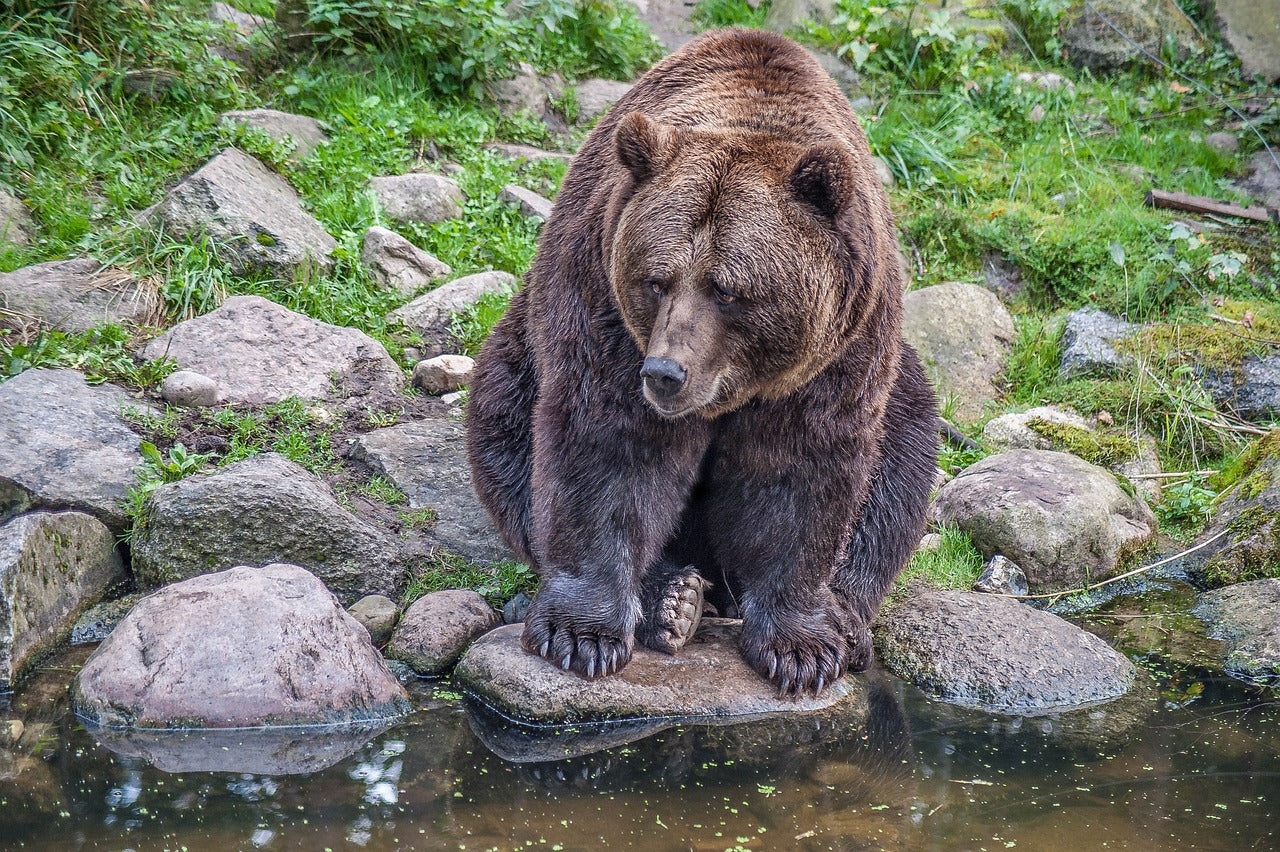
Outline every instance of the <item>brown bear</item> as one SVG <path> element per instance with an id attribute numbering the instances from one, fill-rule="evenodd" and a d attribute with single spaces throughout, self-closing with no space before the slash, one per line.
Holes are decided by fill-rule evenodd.
<path id="1" fill-rule="evenodd" d="M 869 623 L 919 538 L 936 466 L 938 422 L 933 391 L 899 329 L 903 288 L 892 217 L 861 128 L 846 99 L 809 53 L 783 37 L 758 31 L 724 30 L 699 37 L 649 71 L 592 131 L 566 177 L 526 281 L 480 354 L 468 404 L 469 452 L 477 493 L 510 546 L 539 572 L 542 584 L 524 622 L 525 648 L 587 678 L 611 674 L 627 664 L 636 642 L 671 653 L 690 638 L 705 581 L 743 618 L 741 645 L 747 661 L 785 695 L 817 691 L 872 659 Z"/>

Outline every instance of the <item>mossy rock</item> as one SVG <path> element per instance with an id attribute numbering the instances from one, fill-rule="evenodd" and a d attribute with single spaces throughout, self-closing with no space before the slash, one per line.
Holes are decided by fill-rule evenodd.
<path id="1" fill-rule="evenodd" d="M 1201 541 L 1217 538 L 1217 542 L 1198 554 L 1189 572 L 1195 581 L 1206 587 L 1217 587 L 1251 580 L 1280 577 L 1280 430 L 1274 430 L 1257 441 L 1240 456 L 1236 463 L 1219 473 L 1212 484 L 1225 490 L 1218 501 L 1213 522 Z"/>
<path id="2" fill-rule="evenodd" d="M 1040 418 L 1033 418 L 1026 424 L 1029 428 L 1049 441 L 1053 449 L 1070 453 L 1093 464 L 1109 468 L 1137 457 L 1140 451 L 1137 441 L 1126 436 L 1102 433 L 1068 423 L 1054 422 Z"/>

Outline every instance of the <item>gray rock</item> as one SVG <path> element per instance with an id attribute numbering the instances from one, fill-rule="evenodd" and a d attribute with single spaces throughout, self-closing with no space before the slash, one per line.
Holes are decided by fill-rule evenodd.
<path id="1" fill-rule="evenodd" d="M 490 96 L 502 114 L 509 117 L 524 115 L 542 117 L 550 108 L 550 102 L 560 95 L 560 87 L 553 82 L 540 77 L 532 66 L 527 63 L 521 63 L 514 77 L 488 83 L 487 88 Z"/>
<path id="2" fill-rule="evenodd" d="M 1258 2 L 1254 0 L 1213 0 L 1208 5 L 1212 10 L 1220 33 L 1240 60 L 1242 72 L 1247 75 L 1257 75 L 1270 82 L 1280 81 L 1280 6 L 1273 2 Z"/>
<path id="3" fill-rule="evenodd" d="M 220 257 L 239 273 L 260 268 L 290 279 L 305 268 L 316 267 L 329 272 L 333 267 L 331 253 L 337 244 L 320 223 L 304 210 L 296 193 L 287 182 L 256 159 L 235 148 L 226 149 L 168 192 L 153 214 L 163 222 L 170 235 L 182 239 L 197 239 L 206 233 L 219 247 Z"/>
<path id="4" fill-rule="evenodd" d="M 1280 167 L 1270 152 L 1265 149 L 1254 153 L 1247 163 L 1245 176 L 1236 183 L 1240 190 L 1268 207 L 1280 207 Z"/>
<path id="5" fill-rule="evenodd" d="M 588 123 L 603 115 L 632 88 L 634 84 L 599 78 L 592 78 L 578 82 L 575 87 L 575 102 L 577 109 L 577 122 L 581 124 Z"/>
<path id="6" fill-rule="evenodd" d="M 121 504 L 135 481 L 134 468 L 142 463 L 138 436 L 121 420 L 120 411 L 132 401 L 123 389 L 109 384 L 89 386 L 81 374 L 72 370 L 31 369 L 0 385 L 0 521 L 33 507 L 72 508 L 92 514 L 117 533 L 130 522 Z"/>
<path id="7" fill-rule="evenodd" d="M 346 601 L 372 593 L 395 596 L 405 580 L 400 548 L 391 537 L 342 508 L 324 483 L 285 457 L 273 453 L 249 458 L 207 474 L 201 474 L 155 488 L 147 502 L 143 516 L 135 527 L 132 552 L 134 574 L 141 583 L 154 586 L 236 566 L 288 562 L 309 569 Z"/>
<path id="8" fill-rule="evenodd" d="M 547 151 L 530 146 L 520 144 L 502 143 L 488 143 L 483 147 L 496 152 L 509 159 L 518 160 L 530 164 L 550 159 L 558 160 L 568 163 L 574 158 L 571 154 Z"/>
<path id="9" fill-rule="evenodd" d="M 703 618 L 701 628 L 678 655 L 670 656 L 638 646 L 630 663 L 619 674 L 596 680 L 583 679 L 525 651 L 519 643 L 523 626 L 514 623 L 488 632 L 469 647 L 454 671 L 454 681 L 509 717 L 538 724 L 663 717 L 682 719 L 709 717 L 738 717 L 819 711 L 863 695 L 856 677 L 839 680 L 819 697 L 779 698 L 775 687 L 746 665 L 738 648 L 740 622 Z"/>
<path id="10" fill-rule="evenodd" d="M 1002 555 L 998 554 L 991 557 L 986 563 L 981 574 L 973 587 L 974 591 L 998 594 L 1023 596 L 1028 594 L 1029 588 L 1025 574 L 1019 566 Z"/>
<path id="11" fill-rule="evenodd" d="M 242 567 L 186 580 L 144 598 L 91 656 L 75 679 L 73 697 L 76 712 L 94 724 L 132 728 L 217 728 L 360 723 L 396 717 L 410 710 L 407 696 L 368 640 L 367 631 L 348 615 L 318 579 L 296 565 L 274 564 L 259 568 Z"/>
<path id="12" fill-rule="evenodd" d="M 1273 354 L 1262 358 L 1251 356 L 1246 357 L 1239 367 L 1222 369 L 1202 368 L 1197 370 L 1202 383 L 1218 406 L 1231 411 L 1245 420 L 1262 421 L 1275 419 L 1280 413 L 1280 355 Z"/>
<path id="13" fill-rule="evenodd" d="M 215 1 L 210 8 L 209 19 L 215 23 L 232 25 L 241 34 L 248 36 L 267 25 L 269 21 L 261 16 L 241 11 L 225 3 Z"/>
<path id="14" fill-rule="evenodd" d="M 444 354 L 422 361 L 414 366 L 412 381 L 415 386 L 430 394 L 440 394 L 457 390 L 468 385 L 475 367 L 475 360 L 465 355 Z"/>
<path id="15" fill-rule="evenodd" d="M 1131 662 L 1100 639 L 1058 617 L 1006 598 L 969 592 L 930 591 L 883 611 L 877 620 L 875 637 L 878 656 L 888 669 L 938 700 L 991 712 L 1035 716 L 1106 701 L 1122 696 L 1132 687 L 1136 672 Z"/>
<path id="16" fill-rule="evenodd" d="M 452 274 L 449 266 L 416 246 L 401 235 L 381 226 L 372 226 L 365 232 L 362 245 L 361 261 L 368 269 L 372 278 L 382 287 L 408 296 Z"/>
<path id="17" fill-rule="evenodd" d="M 1052 440 L 1032 429 L 1028 424 L 1035 419 L 1093 432 L 1093 427 L 1084 418 L 1073 412 L 1060 410 L 1052 406 L 1039 406 L 1020 413 L 1008 413 L 991 419 L 982 430 L 982 445 L 995 451 L 1003 451 L 1011 449 L 1034 449 L 1045 450 L 1053 448 Z"/>
<path id="18" fill-rule="evenodd" d="M 1236 584 L 1205 593 L 1198 600 L 1193 613 L 1206 622 L 1209 637 L 1225 642 L 1224 663 L 1227 673 L 1234 677 L 1256 683 L 1273 684 L 1280 683 L 1280 579 L 1270 578 Z"/>
<path id="19" fill-rule="evenodd" d="M 553 203 L 537 193 L 514 184 L 507 184 L 500 193 L 499 200 L 503 203 L 518 207 L 521 215 L 532 218 L 536 217 L 545 221 L 549 219 L 552 211 Z"/>
<path id="20" fill-rule="evenodd" d="M 114 600 L 104 601 L 90 607 L 77 619 L 72 628 L 69 641 L 71 645 L 96 644 L 104 640 L 124 618 L 136 603 L 144 597 L 144 593 L 134 593 Z"/>
<path id="21" fill-rule="evenodd" d="M 1082 308 L 1067 315 L 1061 338 L 1062 354 L 1058 373 L 1064 381 L 1087 375 L 1112 375 L 1132 362 L 1129 356 L 1120 354 L 1115 347 L 1116 342 L 1131 337 L 1140 330 L 1140 326 L 1125 321 L 1093 308 Z"/>
<path id="22" fill-rule="evenodd" d="M 505 603 L 502 609 L 503 624 L 522 623 L 532 602 L 532 598 L 526 592 L 519 592 L 515 596 Z"/>
<path id="23" fill-rule="evenodd" d="M 963 421 L 976 420 L 981 414 L 985 403 L 996 399 L 1000 393 L 994 381 L 1003 368 L 1006 355 L 1015 337 L 1012 318 L 994 294 L 976 284 L 946 283 L 908 292 L 904 298 L 903 335 L 917 351 L 943 394 L 953 394 L 956 399 L 956 416 Z"/>
<path id="24" fill-rule="evenodd" d="M 141 353 L 146 360 L 173 358 L 181 368 L 196 371 L 214 380 L 220 388 L 222 402 L 262 405 L 277 402 L 289 396 L 317 400 L 339 399 L 346 395 L 361 395 L 372 391 L 394 393 L 403 387 L 404 375 L 381 344 L 356 329 L 333 326 L 292 311 L 257 295 L 228 298 L 217 310 L 182 323 L 147 344 Z"/>
<path id="25" fill-rule="evenodd" d="M 1144 502 L 1125 491 L 1110 472 L 1067 453 L 1033 450 L 1013 450 L 988 457 L 967 468 L 941 489 L 931 510 L 936 521 L 953 524 L 968 533 L 985 558 L 1002 553 L 1022 567 L 1034 592 L 1071 589 L 1118 574 L 1156 535 L 1156 520 Z"/>
<path id="26" fill-rule="evenodd" d="M 368 630 L 372 643 L 379 648 L 390 639 L 399 617 L 399 608 L 391 599 L 383 595 L 369 595 L 359 600 L 348 609 L 348 613 Z"/>
<path id="27" fill-rule="evenodd" d="M 1227 132 L 1220 131 L 1212 133 L 1205 137 L 1204 141 L 1207 146 L 1219 152 L 1230 154 L 1235 153 L 1239 147 L 1239 141 L 1235 134 Z"/>
<path id="28" fill-rule="evenodd" d="M 96 518 L 77 512 L 31 512 L 0 525 L 0 693 L 10 690 L 37 658 L 65 636 L 80 613 L 99 598 L 109 585 L 123 578 L 124 569 L 111 531 Z"/>
<path id="29" fill-rule="evenodd" d="M 439 175 L 423 173 L 412 173 L 402 175 L 371 178 L 369 184 L 384 214 L 390 219 L 399 223 L 435 224 L 462 216 L 465 197 L 456 181 Z"/>
<path id="30" fill-rule="evenodd" d="M 872 156 L 872 164 L 882 184 L 887 188 L 892 188 L 896 182 L 893 172 L 888 162 L 883 159 L 884 158 Z"/>
<path id="31" fill-rule="evenodd" d="M 274 141 L 294 145 L 294 150 L 290 158 L 294 163 L 308 158 L 316 147 L 327 142 L 328 138 L 320 121 L 312 117 L 269 109 L 256 109 L 224 112 L 221 116 L 221 120 L 235 124 L 240 124 L 262 131 Z"/>
<path id="32" fill-rule="evenodd" d="M 811 21 L 822 24 L 831 22 L 836 13 L 834 0 L 773 0 L 764 22 L 764 28 L 779 33 L 786 33 L 806 21 Z"/>
<path id="33" fill-rule="evenodd" d="M 859 94 L 862 88 L 861 78 L 857 71 L 834 54 L 827 51 L 815 49 L 810 47 L 809 52 L 837 84 L 847 97 Z"/>
<path id="34" fill-rule="evenodd" d="M 1178 6 L 1176 0 L 1075 0 L 1062 18 L 1061 38 L 1067 58 L 1074 66 L 1087 68 L 1096 73 L 1105 73 L 1147 61 L 1143 52 L 1158 57 L 1168 41 L 1181 59 L 1208 49 L 1209 45 Z M 1134 42 L 1141 46 L 1141 50 L 1135 48 Z"/>
<path id="35" fill-rule="evenodd" d="M 412 509 L 431 508 L 438 514 L 433 536 L 448 550 L 474 562 L 488 563 L 513 558 L 474 493 L 466 450 L 464 423 L 452 420 L 431 418 L 372 431 L 358 437 L 351 451 L 352 458 L 367 464 L 377 473 L 385 477 L 406 494 Z"/>
<path id="36" fill-rule="evenodd" d="M 1000 300 L 1005 303 L 1013 302 L 1022 291 L 1024 286 L 1021 268 L 995 253 L 986 253 L 982 257 L 983 275 L 983 286 L 995 293 Z"/>
<path id="37" fill-rule="evenodd" d="M 494 292 L 513 292 L 518 285 L 518 280 L 511 274 L 498 271 L 489 271 L 461 277 L 445 284 L 417 298 L 391 313 L 388 318 L 420 332 L 426 338 L 442 340 L 447 338 L 452 315 L 465 310 L 475 304 L 483 294 Z"/>
<path id="38" fill-rule="evenodd" d="M 0 187 L 0 245 L 7 243 L 19 245 L 27 245 L 32 241 L 36 232 L 36 227 L 33 219 L 25 204 L 13 194 Z"/>
<path id="39" fill-rule="evenodd" d="M 164 400 L 174 405 L 185 407 L 207 407 L 215 405 L 218 401 L 220 392 L 217 383 L 206 375 L 190 370 L 179 370 L 166 377 L 161 387 L 161 395 Z"/>
<path id="40" fill-rule="evenodd" d="M 480 594 L 469 590 L 447 590 L 427 594 L 415 601 L 404 614 L 396 628 L 387 652 L 389 656 L 407 663 L 419 674 L 430 676 L 443 674 L 454 665 L 474 640 L 502 621 Z"/>
<path id="41" fill-rule="evenodd" d="M 80 258 L 48 262 L 25 267 L 0 276 L 0 307 L 68 332 L 82 332 L 106 324 L 145 323 L 154 318 L 160 303 L 154 291 L 142 285 L 123 270 L 105 267 L 93 258 Z"/>

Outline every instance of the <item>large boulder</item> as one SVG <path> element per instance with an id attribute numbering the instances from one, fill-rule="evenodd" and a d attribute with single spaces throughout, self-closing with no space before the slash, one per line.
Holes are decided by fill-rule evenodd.
<path id="1" fill-rule="evenodd" d="M 437 515 L 432 535 L 448 550 L 476 562 L 492 562 L 513 557 L 474 493 L 465 443 L 465 425 L 461 422 L 435 417 L 372 431 L 357 437 L 350 457 L 366 464 L 376 473 L 386 478 L 406 494 L 411 509 L 432 509 Z"/>
<path id="2" fill-rule="evenodd" d="M 1274 430 L 1245 450 L 1234 467 L 1216 484 L 1227 487 L 1217 501 L 1211 523 L 1197 541 L 1198 549 L 1184 562 L 1192 579 L 1203 586 L 1215 587 L 1264 578 L 1280 576 L 1280 430 Z"/>
<path id="3" fill-rule="evenodd" d="M 574 88 L 575 102 L 577 112 L 576 119 L 578 123 L 589 123 L 603 115 L 630 90 L 634 84 L 599 78 L 592 78 L 578 82 Z"/>
<path id="4" fill-rule="evenodd" d="M 1133 684 L 1136 672 L 1132 663 L 1100 639 L 1054 615 L 1007 598 L 973 592 L 931 591 L 911 598 L 880 613 L 874 634 L 879 658 L 888 669 L 935 698 L 958 705 L 1007 714 L 1040 715 L 1113 699 L 1125 694 Z"/>
<path id="5" fill-rule="evenodd" d="M 34 221 L 25 204 L 14 195 L 0 187 L 0 245 L 8 244 L 27 245 L 32 241 L 36 230 Z"/>
<path id="6" fill-rule="evenodd" d="M 401 235 L 381 226 L 373 226 L 366 231 L 362 243 L 361 262 L 369 271 L 372 278 L 382 287 L 409 296 L 439 280 L 447 277 L 453 272 L 449 266 L 416 246 Z"/>
<path id="7" fill-rule="evenodd" d="M 1210 4 L 1220 32 L 1240 60 L 1242 71 L 1248 75 L 1257 75 L 1271 82 L 1280 81 L 1280 3 L 1252 0 L 1211 0 Z"/>
<path id="8" fill-rule="evenodd" d="M 187 580 L 142 599 L 88 660 L 75 681 L 73 699 L 77 713 L 96 725 L 139 728 L 222 728 L 362 723 L 397 716 L 409 711 L 408 697 L 370 642 L 367 631 L 351 617 L 318 579 L 296 565 L 274 564 L 258 568 L 240 567 Z"/>
<path id="9" fill-rule="evenodd" d="M 436 224 L 462 215 L 465 198 L 457 182 L 447 177 L 425 173 L 412 173 L 395 176 L 373 177 L 369 184 L 384 214 L 393 221 L 400 223 Z"/>
<path id="10" fill-rule="evenodd" d="M 518 279 L 509 273 L 498 271 L 490 271 L 460 277 L 440 286 L 393 311 L 388 318 L 420 333 L 424 340 L 424 354 L 429 356 L 446 352 L 450 337 L 449 332 L 453 315 L 473 306 L 486 293 L 513 292 L 518 285 Z"/>
<path id="11" fill-rule="evenodd" d="M 0 307 L 37 319 L 41 322 L 67 332 L 82 332 L 107 323 L 144 323 L 153 318 L 159 306 L 156 292 L 142 285 L 123 270 L 107 268 L 91 257 L 35 264 L 0 276 Z"/>
<path id="12" fill-rule="evenodd" d="M 123 577 L 123 568 L 111 531 L 96 518 L 77 512 L 35 512 L 22 515 L 0 526 L 0 693 L 7 692 L 35 658 L 66 636 L 78 615 L 101 596 L 109 585 Z"/>
<path id="13" fill-rule="evenodd" d="M 1023 568 L 1033 592 L 1068 590 L 1121 573 L 1154 537 L 1158 526 L 1146 503 L 1123 488 L 1111 472 L 1066 453 L 1036 450 L 1014 450 L 988 457 L 968 467 L 941 489 L 931 510 L 936 521 L 955 525 L 967 533 L 986 559 L 1001 553 Z"/>
<path id="14" fill-rule="evenodd" d="M 400 549 L 392 538 L 343 508 L 323 482 L 281 455 L 267 454 L 246 459 L 210 473 L 197 475 L 156 488 L 148 498 L 143 515 L 135 525 L 132 550 L 134 574 L 141 583 L 155 586 L 237 566 L 286 562 L 306 567 L 347 602 L 372 593 L 396 597 L 405 579 Z"/>
<path id="15" fill-rule="evenodd" d="M 1209 637 L 1225 642 L 1225 668 L 1230 675 L 1253 682 L 1269 684 L 1280 684 L 1280 579 L 1271 578 L 1241 583 L 1205 593 L 1199 598 L 1193 612 L 1206 623 Z"/>
<path id="16" fill-rule="evenodd" d="M 458 660 L 466 649 L 475 639 L 501 622 L 501 618 L 477 591 L 454 589 L 430 593 L 416 600 L 403 615 L 396 627 L 387 651 L 389 657 L 403 661 L 420 675 L 435 676 L 445 674 Z"/>
<path id="17" fill-rule="evenodd" d="M 259 296 L 240 296 L 227 299 L 217 310 L 181 323 L 148 343 L 141 353 L 146 360 L 174 359 L 181 368 L 203 374 L 219 384 L 219 402 L 264 405 L 292 396 L 312 400 L 328 400 L 373 392 L 396 393 L 404 386 L 404 375 L 381 344 L 359 330 L 331 325 L 295 312 Z"/>
<path id="18" fill-rule="evenodd" d="M 134 468 L 143 462 L 139 449 L 139 437 L 122 421 L 121 410 L 133 401 L 122 388 L 108 384 L 90 386 L 81 373 L 66 369 L 30 369 L 0 385 L 0 521 L 31 508 L 72 508 L 92 514 L 118 533 L 130 523 L 122 504 L 135 481 Z"/>
<path id="19" fill-rule="evenodd" d="M 312 117 L 268 109 L 256 109 L 224 112 L 220 118 L 224 121 L 262 131 L 276 142 L 293 145 L 292 161 L 305 160 L 318 146 L 327 142 L 328 138 L 320 121 Z"/>
<path id="20" fill-rule="evenodd" d="M 903 333 L 907 341 L 917 350 L 942 394 L 954 396 L 956 416 L 965 422 L 978 419 L 986 403 L 999 397 L 995 382 L 1015 337 L 1012 317 L 995 294 L 975 284 L 947 283 L 908 292 L 904 298 Z"/>
<path id="21" fill-rule="evenodd" d="M 1078 67 L 1088 68 L 1096 73 L 1107 73 L 1147 60 L 1144 55 L 1160 56 L 1167 44 L 1171 44 L 1181 59 L 1209 49 L 1209 44 L 1174 0 L 1075 0 L 1062 18 L 1061 40 L 1069 61 Z"/>
<path id="22" fill-rule="evenodd" d="M 331 253 L 337 244 L 320 223 L 304 210 L 296 193 L 284 179 L 251 156 L 235 148 L 226 149 L 168 192 L 153 214 L 173 237 L 192 240 L 207 234 L 218 246 L 219 256 L 238 273 L 260 268 L 289 279 L 305 267 L 318 267 L 326 272 L 334 267 Z"/>
<path id="23" fill-rule="evenodd" d="M 675 657 L 638 647 L 632 660 L 619 674 L 598 680 L 586 680 L 524 650 L 519 642 L 523 625 L 507 625 L 488 632 L 469 647 L 453 673 L 456 682 L 508 716 L 528 722 L 547 724 L 655 717 L 684 718 L 764 715 L 813 711 L 828 708 L 859 692 L 854 679 L 839 680 L 819 697 L 779 698 L 775 687 L 748 666 L 737 647 L 741 622 L 704 618 L 701 629 Z"/>
<path id="24" fill-rule="evenodd" d="M 1061 341 L 1062 351 L 1059 369 L 1060 379 L 1067 380 L 1091 374 L 1104 375 L 1113 374 L 1129 364 L 1133 359 L 1117 350 L 1116 344 L 1136 334 L 1140 327 L 1093 308 L 1082 308 L 1068 315 L 1064 324 Z"/>

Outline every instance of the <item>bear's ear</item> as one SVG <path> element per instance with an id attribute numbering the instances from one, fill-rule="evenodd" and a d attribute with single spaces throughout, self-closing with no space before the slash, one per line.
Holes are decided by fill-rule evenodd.
<path id="1" fill-rule="evenodd" d="M 637 182 L 642 182 L 659 172 L 669 157 L 674 141 L 671 129 L 652 121 L 639 112 L 631 112 L 623 117 L 616 128 L 614 138 L 616 151 L 620 161 L 632 174 Z"/>
<path id="2" fill-rule="evenodd" d="M 834 145 L 818 145 L 811 148 L 800 157 L 787 179 L 787 187 L 794 197 L 812 206 L 826 216 L 835 217 L 852 201 L 854 189 L 853 168 L 847 155 Z"/>

